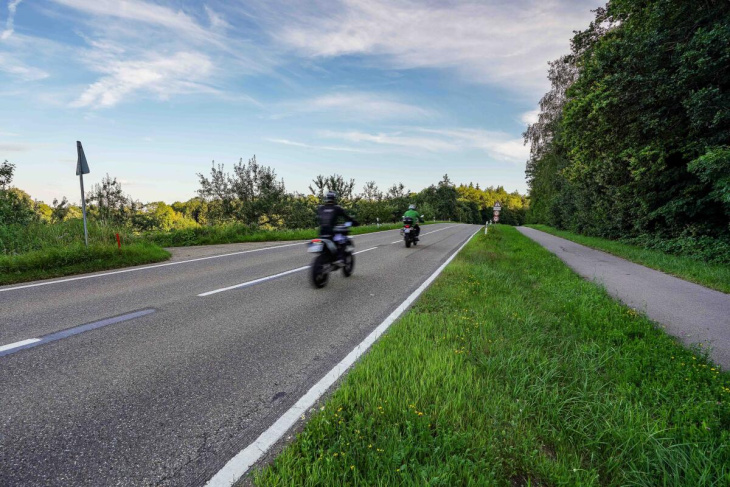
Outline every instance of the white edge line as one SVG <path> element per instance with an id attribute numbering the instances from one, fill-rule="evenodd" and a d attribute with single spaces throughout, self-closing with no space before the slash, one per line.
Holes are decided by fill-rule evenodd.
<path id="1" fill-rule="evenodd" d="M 24 285 L 6 288 L 0 288 L 0 292 L 10 291 L 34 287 L 56 284 L 73 281 L 94 278 L 123 273 L 139 271 L 156 268 L 183 264 L 200 261 L 225 257 L 249 253 L 258 252 L 300 245 L 305 245 L 307 241 L 298 241 L 298 243 L 259 248 L 255 249 L 230 253 L 192 259 L 187 260 L 139 267 L 135 267 L 121 270 L 102 273 L 98 274 L 86 275 L 69 278 Z"/>
<path id="2" fill-rule="evenodd" d="M 287 275 L 305 270 L 311 266 L 305 266 L 290 270 L 273 275 L 268 276 L 250 281 L 227 287 L 199 294 L 198 295 L 199 297 L 203 297 L 218 293 L 243 287 L 247 287 L 255 284 L 271 280 Z"/>
<path id="3" fill-rule="evenodd" d="M 13 343 L 8 344 L 6 345 L 0 346 L 0 352 L 6 351 L 11 349 L 28 345 L 40 341 L 40 339 L 38 338 L 34 338 L 32 339 L 28 339 Z"/>
<path id="4" fill-rule="evenodd" d="M 286 433 L 316 402 L 372 345 L 429 286 L 440 274 L 444 269 L 481 229 L 481 226 L 475 233 L 470 236 L 458 250 L 454 253 L 367 337 L 274 423 L 252 443 L 242 450 L 234 457 L 206 483 L 204 487 L 229 487 L 236 483 L 277 441 L 283 437 Z"/>

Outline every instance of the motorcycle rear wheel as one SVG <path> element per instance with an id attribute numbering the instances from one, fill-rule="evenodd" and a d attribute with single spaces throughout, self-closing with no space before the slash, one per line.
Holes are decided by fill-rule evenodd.
<path id="1" fill-rule="evenodd" d="M 344 265 L 342 269 L 345 277 L 349 277 L 354 270 L 355 262 L 354 255 L 351 253 L 346 253 L 344 259 Z"/>
<path id="2" fill-rule="evenodd" d="M 405 240 L 405 244 L 406 248 L 410 248 L 411 244 L 411 240 L 410 239 L 406 237 Z"/>
<path id="3" fill-rule="evenodd" d="M 315 288 L 322 288 L 326 286 L 329 277 L 328 272 L 325 271 L 325 268 L 328 264 L 328 256 L 324 254 L 320 254 L 315 260 L 312 266 L 311 276 L 311 280 L 312 284 Z"/>

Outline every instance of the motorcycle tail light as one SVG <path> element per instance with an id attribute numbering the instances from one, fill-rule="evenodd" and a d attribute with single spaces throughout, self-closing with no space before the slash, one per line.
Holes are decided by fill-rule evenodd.
<path id="1" fill-rule="evenodd" d="M 405 225 L 405 228 L 410 228 L 410 225 Z"/>

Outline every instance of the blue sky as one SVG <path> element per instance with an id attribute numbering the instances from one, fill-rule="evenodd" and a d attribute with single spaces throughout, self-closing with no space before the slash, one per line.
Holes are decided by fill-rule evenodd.
<path id="1" fill-rule="evenodd" d="M 520 137 L 547 87 L 547 62 L 567 52 L 572 31 L 586 28 L 601 1 L 571 0 L 458 1 L 346 0 L 279 1 L 275 0 L 156 0 L 0 0 L 0 158 L 17 164 L 15 185 L 47 202 L 65 195 L 75 202 L 79 197 L 75 141 L 82 140 L 92 173 L 85 177 L 87 188 L 107 173 L 120 179 L 126 192 L 143 201 L 181 201 L 195 196 L 198 172 L 207 172 L 212 160 L 230 167 L 240 159 L 256 155 L 260 163 L 274 167 L 290 191 L 304 192 L 314 175 L 338 173 L 356 179 L 358 188 L 374 179 L 382 189 L 398 181 L 415 191 L 436 182 L 447 172 L 454 182 L 471 182 L 525 192 L 524 168 L 529 151 Z"/>

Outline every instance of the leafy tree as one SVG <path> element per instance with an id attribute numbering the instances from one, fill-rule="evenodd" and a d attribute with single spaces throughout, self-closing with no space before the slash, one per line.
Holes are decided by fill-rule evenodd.
<path id="1" fill-rule="evenodd" d="M 270 225 L 276 227 L 282 224 L 280 217 L 284 210 L 287 196 L 283 181 L 277 180 L 275 171 L 267 166 L 260 165 L 254 156 L 245 163 L 241 160 L 234 166 L 232 174 L 225 173 L 223 164 L 212 165 L 210 179 L 198 173 L 201 188 L 197 191 L 201 197 L 209 203 L 209 216 L 212 212 L 214 221 L 223 221 L 232 219 L 253 225 Z"/>
<path id="2" fill-rule="evenodd" d="M 10 163 L 6 159 L 1 166 L 0 164 L 0 190 L 4 191 L 9 187 L 12 182 L 13 177 L 14 173 L 15 165 Z"/>
<path id="3" fill-rule="evenodd" d="M 549 74 L 553 89 L 542 99 L 539 121 L 528 128 L 524 138 L 531 143 L 531 157 L 526 168 L 532 203 L 529 218 L 580 232 L 614 238 L 652 236 L 666 240 L 704 237 L 730 241 L 730 207 L 727 202 L 730 185 L 730 28 L 730 2 L 722 1 L 687 2 L 682 0 L 612 0 L 597 13 L 589 28 L 573 36 L 571 53 L 552 64 Z"/>
<path id="4" fill-rule="evenodd" d="M 311 194 L 315 196 L 322 202 L 326 192 L 333 191 L 337 193 L 339 203 L 343 206 L 348 207 L 353 203 L 354 195 L 355 180 L 350 178 L 349 182 L 337 173 L 327 177 L 319 175 L 314 179 L 309 187 Z"/>
<path id="5" fill-rule="evenodd" d="M 51 223 L 56 223 L 64 221 L 69 214 L 70 209 L 67 198 L 64 196 L 61 201 L 55 198 L 54 199 L 51 206 Z"/>
<path id="6" fill-rule="evenodd" d="M 124 194 L 120 182 L 108 175 L 107 173 L 100 183 L 96 183 L 86 197 L 91 215 L 96 219 L 106 224 L 124 225 L 134 212 L 135 208 L 129 205 L 137 206 L 130 197 Z"/>

